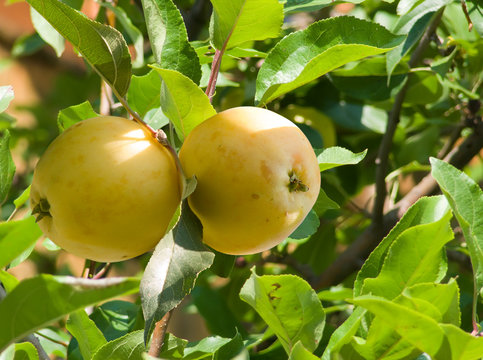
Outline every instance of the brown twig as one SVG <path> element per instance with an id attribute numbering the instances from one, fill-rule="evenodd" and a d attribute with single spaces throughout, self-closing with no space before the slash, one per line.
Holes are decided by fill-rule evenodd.
<path id="1" fill-rule="evenodd" d="M 473 24 L 471 19 L 469 15 L 467 7 L 466 2 L 465 0 L 461 0 L 461 3 L 463 11 L 465 15 L 466 19 L 468 23 L 468 31 L 471 31 L 473 27 Z"/>
<path id="2" fill-rule="evenodd" d="M 111 266 L 111 263 L 106 263 L 104 267 L 91 278 L 95 279 L 99 279 L 103 277 L 107 273 Z"/>
<path id="3" fill-rule="evenodd" d="M 378 237 L 380 237 L 384 231 L 384 208 L 387 198 L 386 177 L 388 169 L 389 156 L 393 142 L 393 138 L 399 122 L 402 108 L 408 87 L 409 81 L 407 81 L 396 97 L 388 118 L 387 128 L 381 142 L 376 160 L 376 178 L 375 182 L 376 194 L 374 203 L 373 214 L 374 231 L 379 232 Z M 440 22 L 444 11 L 444 6 L 437 13 L 431 23 L 425 31 L 418 45 L 414 51 L 408 63 L 409 67 L 412 68 L 419 62 L 422 55 L 431 40 L 432 36 Z M 408 78 L 412 75 L 409 73 Z"/>
<path id="4" fill-rule="evenodd" d="M 154 329 L 151 343 L 148 354 L 151 356 L 158 358 L 159 357 L 166 333 L 168 324 L 172 314 L 173 309 L 164 315 L 162 319 L 157 322 Z"/>
<path id="5" fill-rule="evenodd" d="M 319 289 L 331 286 L 339 283 L 352 273 L 359 269 L 364 260 L 390 230 L 404 214 L 410 206 L 416 202 L 420 197 L 433 194 L 437 188 L 437 184 L 432 176 L 429 174 L 396 204 L 393 209 L 389 210 L 383 217 L 382 227 L 383 231 L 376 231 L 374 222 L 321 274 L 321 275 L 314 283 L 314 288 Z M 480 123 L 474 130 L 473 134 L 467 137 L 459 146 L 454 149 L 443 159 L 459 169 L 461 169 L 475 156 L 480 152 L 483 147 L 483 123 Z"/>

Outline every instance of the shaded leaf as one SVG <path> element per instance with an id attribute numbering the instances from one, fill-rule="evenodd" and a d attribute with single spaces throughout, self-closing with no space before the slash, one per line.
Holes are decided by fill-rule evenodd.
<path id="1" fill-rule="evenodd" d="M 323 189 L 321 188 L 319 192 L 319 194 L 315 204 L 314 205 L 313 209 L 320 218 L 325 212 L 325 211 L 335 209 L 339 209 L 340 207 L 336 202 L 329 198 Z"/>
<path id="2" fill-rule="evenodd" d="M 165 69 L 176 70 L 192 80 L 194 83 L 199 84 L 201 77 L 201 71 L 198 57 L 194 49 L 188 41 L 186 27 L 179 11 L 171 0 L 142 0 L 142 1 L 150 42 L 156 62 L 161 68 Z"/>
<path id="3" fill-rule="evenodd" d="M 8 130 L 4 130 L 3 132 L 0 132 L 0 204 L 2 204 L 6 199 L 10 190 L 16 168 L 11 155 L 10 148 L 10 134 Z"/>
<path id="4" fill-rule="evenodd" d="M 178 222 L 174 229 L 165 236 L 158 244 L 145 270 L 140 289 L 140 293 L 145 321 L 145 334 L 144 338 L 146 343 L 150 337 L 156 323 L 168 312 L 177 306 L 181 301 L 192 289 L 199 273 L 209 267 L 213 262 L 214 254 L 205 247 L 201 241 L 202 231 L 201 224 L 185 202 Z"/>
<path id="5" fill-rule="evenodd" d="M 77 310 L 114 297 L 138 292 L 139 279 L 133 278 L 113 278 L 98 280 L 84 279 L 43 274 L 24 280 L 15 287 L 0 304 L 0 316 L 2 323 L 0 330 L 0 352 L 4 349 L 8 344 L 22 338 L 28 334 L 42 328 L 68 314 Z"/>
<path id="6" fill-rule="evenodd" d="M 35 32 L 35 33 L 18 37 L 15 41 L 12 47 L 11 52 L 12 57 L 18 57 L 30 55 L 36 52 L 42 48 L 45 44 L 44 40 Z"/>
<path id="7" fill-rule="evenodd" d="M 293 275 L 272 275 L 258 276 L 253 272 L 251 276 L 245 283 L 240 292 L 240 297 L 254 308 L 277 336 L 287 353 L 290 354 L 296 342 L 301 341 L 305 348 L 311 351 L 315 350 L 321 338 L 325 323 L 325 314 L 320 301 L 315 292 L 305 280 Z"/>
<path id="8" fill-rule="evenodd" d="M 139 330 L 127 334 L 119 338 L 109 342 L 99 348 L 92 358 L 92 360 L 140 360 L 145 349 L 143 338 L 143 330 Z"/>
<path id="9" fill-rule="evenodd" d="M 132 64 L 133 68 L 141 68 L 144 64 L 144 40 L 142 32 L 133 24 L 131 19 L 125 11 L 119 6 L 113 6 L 110 2 L 101 1 L 100 4 L 110 10 L 115 14 L 117 20 L 122 26 L 131 40 L 134 46 L 135 52 L 135 58 Z"/>
<path id="10" fill-rule="evenodd" d="M 289 239 L 304 239 L 314 234 L 317 230 L 320 224 L 319 218 L 317 214 L 313 209 L 307 215 L 301 224 L 295 229 L 293 233 L 289 235 Z"/>
<path id="11" fill-rule="evenodd" d="M 142 76 L 133 75 L 129 89 L 127 93 L 127 100 L 132 109 L 138 113 L 142 119 L 149 112 L 147 111 L 160 107 L 160 98 L 161 80 L 156 71 L 152 70 L 150 72 Z"/>
<path id="12" fill-rule="evenodd" d="M 113 89 L 120 96 L 124 96 L 128 89 L 131 76 L 131 57 L 126 43 L 121 33 L 109 26 L 101 24 L 88 18 L 79 12 L 57 0 L 28 0 L 27 2 L 45 18 L 61 35 L 72 43 L 86 60 Z"/>
<path id="13" fill-rule="evenodd" d="M 258 105 L 263 105 L 282 95 L 303 85 L 349 62 L 386 52 L 398 45 L 404 37 L 394 35 L 380 25 L 351 17 L 343 16 L 328 19 L 317 22 L 305 29 L 291 34 L 282 39 L 269 53 L 258 74 L 257 79 L 255 101 Z M 371 33 L 370 37 L 365 35 Z"/>
<path id="14" fill-rule="evenodd" d="M 365 157 L 367 153 L 367 149 L 362 152 L 358 153 L 354 153 L 351 151 L 341 147 L 334 146 L 324 150 L 318 154 L 317 158 L 319 165 L 320 171 L 323 171 L 340 166 L 347 165 L 354 165 L 360 163 Z"/>
<path id="15" fill-rule="evenodd" d="M 197 85 L 184 75 L 176 71 L 163 69 L 155 66 L 152 66 L 162 78 L 161 99 L 161 106 L 165 114 L 173 124 L 176 130 L 178 136 L 182 141 L 186 137 L 193 128 L 216 113 L 207 96 Z"/>
<path id="16" fill-rule="evenodd" d="M 20 342 L 22 343 L 11 344 L 6 350 L 0 354 L 0 360 L 38 360 L 39 356 L 37 350 L 32 343 L 28 342 Z"/>
<path id="17" fill-rule="evenodd" d="M 432 175 L 438 183 L 442 191 L 446 197 L 462 229 L 468 248 L 474 272 L 478 293 L 483 287 L 483 192 L 479 186 L 468 176 L 451 165 L 441 160 L 434 158 L 430 158 L 432 169 Z"/>
<path id="18" fill-rule="evenodd" d="M 0 269 L 13 261 L 25 251 L 33 247 L 38 238 L 42 235 L 42 233 L 33 216 L 30 216 L 22 220 L 0 223 Z"/>
<path id="19" fill-rule="evenodd" d="M 276 0 L 232 0 L 228 2 L 221 0 L 211 0 L 213 7 L 213 13 L 210 24 L 210 37 L 214 47 L 221 50 L 223 47 L 229 49 L 248 41 L 261 40 L 277 37 L 279 35 L 283 21 L 283 5 Z"/>
<path id="20" fill-rule="evenodd" d="M 361 321 L 366 314 L 366 310 L 361 307 L 357 307 L 345 321 L 332 334 L 329 340 L 329 342 L 321 358 L 323 360 L 330 360 L 334 358 L 334 357 L 344 345 L 350 342 L 352 338 L 356 333 L 360 325 Z"/>
<path id="21" fill-rule="evenodd" d="M 96 351 L 101 347 L 107 343 L 107 342 L 102 333 L 96 326 L 94 322 L 90 319 L 84 309 L 82 309 L 70 314 L 66 324 L 66 328 L 76 339 L 79 345 L 80 351 L 84 359 L 91 359 Z"/>
<path id="22" fill-rule="evenodd" d="M 2 285 L 7 293 L 11 292 L 14 288 L 18 285 L 19 281 L 15 276 L 6 271 L 2 270 L 0 270 L 0 281 Z"/>
<path id="23" fill-rule="evenodd" d="M 61 133 L 72 125 L 78 122 L 91 118 L 99 116 L 94 110 L 88 100 L 80 104 L 71 106 L 67 108 L 61 110 L 58 115 L 57 122 L 58 128 Z"/>
<path id="24" fill-rule="evenodd" d="M 29 199 L 31 186 L 29 185 L 22 193 L 18 198 L 13 201 L 14 204 L 16 209 L 18 209 L 24 205 L 28 200 Z"/>

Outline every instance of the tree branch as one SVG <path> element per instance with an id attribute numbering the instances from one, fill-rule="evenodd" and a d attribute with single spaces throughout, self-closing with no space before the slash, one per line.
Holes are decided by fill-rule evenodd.
<path id="1" fill-rule="evenodd" d="M 374 231 L 379 232 L 379 237 L 384 231 L 384 206 L 387 198 L 386 177 L 388 168 L 389 156 L 393 142 L 393 138 L 399 122 L 402 107 L 408 88 L 410 74 L 409 72 L 407 81 L 396 97 L 392 108 L 389 114 L 386 131 L 381 142 L 376 160 L 376 177 L 375 184 L 376 194 L 374 203 L 373 214 Z M 433 34 L 440 23 L 444 10 L 444 6 L 436 14 L 433 20 L 423 34 L 417 47 L 414 51 L 408 63 L 409 67 L 412 68 L 419 62 L 422 55 L 431 40 Z"/>
<path id="2" fill-rule="evenodd" d="M 157 322 L 154 329 L 151 343 L 148 355 L 158 358 L 159 357 L 166 333 L 168 324 L 172 314 L 173 310 L 171 310 L 164 315 L 162 319 Z"/>
<path id="3" fill-rule="evenodd" d="M 319 289 L 331 286 L 339 283 L 352 273 L 360 268 L 362 263 L 383 238 L 394 226 L 404 214 L 410 206 L 414 204 L 420 197 L 433 194 L 437 188 L 437 183 L 429 173 L 428 175 L 396 204 L 393 209 L 389 210 L 382 218 L 382 231 L 377 231 L 375 223 L 371 224 L 319 277 L 314 284 L 314 289 Z M 483 122 L 480 122 L 475 128 L 473 134 L 447 155 L 444 160 L 459 169 L 462 169 L 475 156 L 480 152 L 483 147 Z"/>

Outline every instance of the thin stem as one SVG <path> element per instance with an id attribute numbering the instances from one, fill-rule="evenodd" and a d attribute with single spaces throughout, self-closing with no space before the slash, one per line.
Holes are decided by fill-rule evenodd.
<path id="1" fill-rule="evenodd" d="M 472 31 L 473 25 L 472 21 L 469 15 L 467 7 L 466 2 L 465 0 L 461 0 L 462 8 L 465 15 L 466 19 L 468 23 L 468 31 Z"/>
<path id="2" fill-rule="evenodd" d="M 102 79 L 101 83 L 101 87 L 100 108 L 100 114 L 104 116 L 106 116 L 111 115 L 112 103 L 112 90 Z"/>
<path id="3" fill-rule="evenodd" d="M 68 343 L 58 340 L 55 339 L 47 335 L 43 334 L 39 332 L 35 332 L 36 335 L 44 338 L 52 342 L 56 343 L 65 347 L 68 347 Z"/>
<path id="4" fill-rule="evenodd" d="M 222 54 L 223 56 L 222 51 L 224 51 L 224 49 L 220 50 L 216 49 L 215 54 L 213 60 L 211 71 L 207 87 L 205 92 L 211 103 L 215 92 L 216 87 L 216 83 L 219 72 L 220 66 L 221 66 Z"/>
<path id="5" fill-rule="evenodd" d="M 89 263 L 88 270 L 86 276 L 86 278 L 91 279 L 95 275 L 95 271 L 97 263 L 97 262 L 92 260 L 88 260 L 88 265 Z"/>
<path id="6" fill-rule="evenodd" d="M 13 212 L 10 215 L 6 221 L 7 222 L 11 221 L 17 213 L 19 209 L 20 208 L 15 208 Z"/>
<path id="7" fill-rule="evenodd" d="M 150 348 L 148 354 L 151 356 L 158 358 L 161 352 L 162 347 L 166 333 L 168 324 L 172 314 L 173 310 L 171 310 L 164 315 L 162 319 L 157 322 L 154 329 L 151 343 Z"/>
<path id="8" fill-rule="evenodd" d="M 99 279 L 101 278 L 107 273 L 111 266 L 111 263 L 106 263 L 104 267 L 91 278 L 95 279 Z"/>
<path id="9" fill-rule="evenodd" d="M 473 276 L 474 288 L 473 294 L 472 313 L 472 320 L 473 328 L 472 335 L 478 335 L 479 333 L 477 318 L 477 311 L 478 295 L 476 279 L 476 276 Z"/>

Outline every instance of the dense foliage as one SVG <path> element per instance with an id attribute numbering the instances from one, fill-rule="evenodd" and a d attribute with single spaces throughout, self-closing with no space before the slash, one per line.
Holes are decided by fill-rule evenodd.
<path id="1" fill-rule="evenodd" d="M 28 0 L 36 33 L 16 39 L 10 51 L 12 61 L 28 57 L 35 59 L 48 46 L 61 58 L 68 40 L 85 63 L 80 72 L 58 72 L 56 84 L 42 102 L 28 107 L 37 124 L 32 127 L 17 126 L 11 112 L 17 90 L 8 84 L 0 85 L 0 359 L 152 359 L 345 359 L 482 359 L 483 245 L 483 165 L 482 161 L 483 129 L 481 103 L 483 76 L 483 8 L 478 0 L 357 0 L 344 2 L 327 0 L 186 0 L 98 1 L 98 16 L 92 20 L 79 11 L 85 4 L 78 0 Z M 29 194 L 35 162 L 55 136 L 77 122 L 100 114 L 128 117 L 154 131 L 163 130 L 171 147 L 178 151 L 190 130 L 217 112 L 237 106 L 263 106 L 292 120 L 310 140 L 318 159 L 322 180 L 318 201 L 302 224 L 277 247 L 259 254 L 235 257 L 213 251 L 202 243 L 202 227 L 184 199 L 175 227 L 162 238 L 153 252 L 122 263 L 104 264 L 86 261 L 83 275 L 57 261 L 64 252 L 43 235 L 29 209 Z M 186 340 L 166 328 L 171 317 L 183 311 L 198 314 L 205 322 L 195 339 Z M 37 274 L 17 279 L 14 269 L 31 260 L 37 264 Z M 184 179 L 184 198 L 196 190 L 196 178 Z M 9 71 L 9 62 L 0 62 L 0 73 Z"/>

